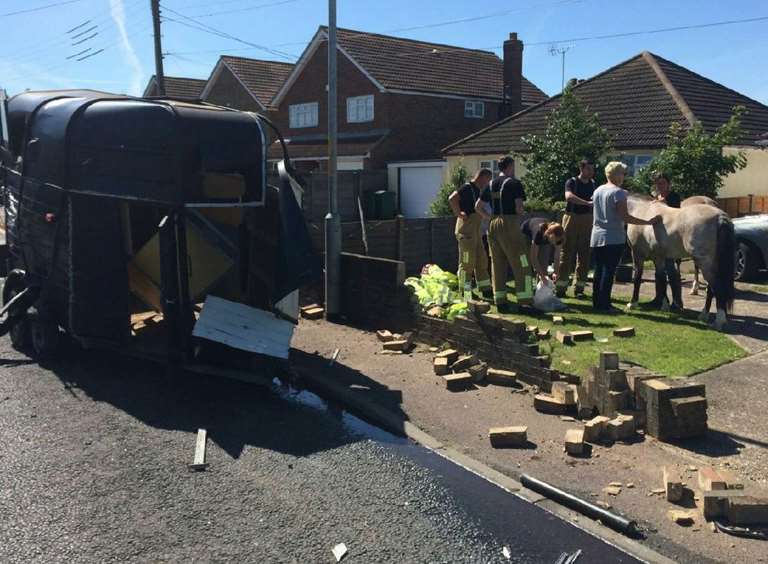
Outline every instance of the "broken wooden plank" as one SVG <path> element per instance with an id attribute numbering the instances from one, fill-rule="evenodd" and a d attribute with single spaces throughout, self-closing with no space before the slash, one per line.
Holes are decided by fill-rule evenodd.
<path id="1" fill-rule="evenodd" d="M 195 452 L 193 463 L 189 465 L 189 468 L 193 470 L 200 471 L 204 470 L 209 465 L 205 462 L 206 454 L 206 449 L 207 433 L 206 429 L 199 428 L 197 434 Z"/>

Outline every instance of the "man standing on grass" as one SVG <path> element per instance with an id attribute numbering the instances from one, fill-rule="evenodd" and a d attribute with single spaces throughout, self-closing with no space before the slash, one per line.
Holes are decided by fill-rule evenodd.
<path id="1" fill-rule="evenodd" d="M 594 165 L 589 159 L 583 159 L 579 165 L 579 175 L 568 179 L 565 184 L 566 211 L 563 217 L 562 224 L 565 233 L 562 251 L 556 273 L 556 292 L 559 297 L 564 297 L 570 284 L 570 278 L 575 268 L 576 272 L 575 295 L 578 299 L 583 297 L 590 264 L 590 240 L 592 228 L 592 197 L 596 187 L 594 179 Z"/>

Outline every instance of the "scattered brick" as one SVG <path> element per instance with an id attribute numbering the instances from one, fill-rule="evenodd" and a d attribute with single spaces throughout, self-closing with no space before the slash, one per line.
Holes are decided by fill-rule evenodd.
<path id="1" fill-rule="evenodd" d="M 552 317 L 552 321 L 553 325 L 562 325 L 564 324 L 564 320 L 562 316 L 557 316 L 557 315 Z"/>
<path id="2" fill-rule="evenodd" d="M 683 498 L 684 490 L 681 468 L 675 465 L 670 465 L 663 468 L 663 483 L 665 495 L 667 500 L 673 502 L 678 502 Z"/>
<path id="3" fill-rule="evenodd" d="M 584 451 L 584 431 L 581 429 L 570 429 L 566 431 L 565 438 L 565 449 L 567 454 L 572 455 L 581 455 Z"/>
<path id="4" fill-rule="evenodd" d="M 310 320 L 314 320 L 321 319 L 324 315 L 324 308 L 320 307 L 313 307 L 315 308 L 310 308 L 302 311 L 301 313 L 303 317 Z"/>
<path id="5" fill-rule="evenodd" d="M 614 441 L 619 441 L 631 439 L 634 435 L 636 431 L 634 417 L 630 415 L 621 415 L 621 414 L 606 423 L 606 428 L 608 436 Z"/>
<path id="6" fill-rule="evenodd" d="M 475 355 L 465 355 L 460 357 L 451 365 L 451 370 L 455 373 L 466 371 L 469 367 L 476 365 L 479 361 Z"/>
<path id="7" fill-rule="evenodd" d="M 574 341 L 579 342 L 583 341 L 594 340 L 594 335 L 592 331 L 581 330 L 579 331 L 571 331 L 570 333 Z"/>
<path id="8" fill-rule="evenodd" d="M 716 490 L 714 491 L 707 491 L 702 493 L 701 502 L 701 508 L 704 518 L 708 521 L 726 516 L 730 497 L 743 496 L 744 492 L 740 490 Z"/>
<path id="9" fill-rule="evenodd" d="M 673 509 L 668 511 L 668 517 L 675 523 L 682 526 L 692 526 L 695 522 L 695 514 L 691 511 L 677 510 Z"/>
<path id="10" fill-rule="evenodd" d="M 727 490 L 726 480 L 714 469 L 710 467 L 703 467 L 698 470 L 698 483 L 702 492 L 709 492 L 715 490 Z"/>
<path id="11" fill-rule="evenodd" d="M 621 487 L 619 486 L 606 486 L 608 487 L 604 487 L 602 491 L 607 494 L 613 496 L 618 496 L 621 492 Z"/>
<path id="12" fill-rule="evenodd" d="M 616 337 L 634 337 L 636 333 L 634 327 L 625 327 L 619 328 L 614 329 L 613 334 Z"/>
<path id="13" fill-rule="evenodd" d="M 443 357 L 435 357 L 433 363 L 434 371 L 436 375 L 443 376 L 449 374 L 450 368 L 447 358 Z"/>
<path id="14" fill-rule="evenodd" d="M 467 370 L 472 376 L 474 382 L 479 383 L 484 381 L 487 375 L 488 367 L 484 362 L 480 362 L 474 365 L 467 368 Z"/>
<path id="15" fill-rule="evenodd" d="M 517 374 L 512 371 L 503 370 L 499 369 L 489 368 L 486 374 L 486 382 L 490 384 L 505 386 L 515 385 L 517 380 Z"/>
<path id="16" fill-rule="evenodd" d="M 537 334 L 537 338 L 540 340 L 546 340 L 550 339 L 551 335 L 551 333 L 550 329 L 540 329 Z"/>
<path id="17" fill-rule="evenodd" d="M 571 334 L 567 332 L 557 331 L 555 335 L 556 340 L 560 342 L 561 344 L 566 345 L 573 345 L 574 343 L 573 338 Z"/>
<path id="18" fill-rule="evenodd" d="M 565 382 L 552 382 L 551 395 L 560 403 L 571 405 L 576 405 L 576 386 Z"/>
<path id="19" fill-rule="evenodd" d="M 395 351 L 404 352 L 409 349 L 412 343 L 408 340 L 403 339 L 401 340 L 395 340 L 382 343 L 385 351 Z"/>
<path id="20" fill-rule="evenodd" d="M 458 351 L 451 349 L 447 349 L 437 353 L 436 357 L 441 358 L 446 358 L 449 364 L 453 364 L 458 359 L 459 355 Z"/>
<path id="21" fill-rule="evenodd" d="M 380 342 L 388 342 L 394 340 L 393 334 L 389 331 L 387 330 L 378 330 L 376 333 L 377 336 Z"/>
<path id="22" fill-rule="evenodd" d="M 601 371 L 610 370 L 614 370 L 619 369 L 619 357 L 617 352 L 611 352 L 603 351 L 600 355 L 600 363 L 599 367 Z"/>
<path id="23" fill-rule="evenodd" d="M 471 387 L 473 383 L 471 374 L 466 372 L 464 373 L 449 374 L 443 377 L 446 383 L 446 389 L 453 391 L 460 391 Z"/>
<path id="24" fill-rule="evenodd" d="M 730 524 L 739 525 L 762 525 L 768 523 L 768 497 L 758 497 L 751 495 L 741 495 L 737 496 L 729 497 L 726 512 L 727 518 Z"/>
<path id="25" fill-rule="evenodd" d="M 537 411 L 549 414 L 559 415 L 567 413 L 573 406 L 560 402 L 551 396 L 543 394 L 536 394 L 534 397 L 534 407 Z"/>
<path id="26" fill-rule="evenodd" d="M 527 426 L 511 426 L 509 427 L 503 427 L 491 428 L 489 431 L 489 437 L 491 445 L 495 448 L 506 447 L 523 447 L 527 445 Z"/>
<path id="27" fill-rule="evenodd" d="M 585 423 L 584 430 L 584 440 L 591 443 L 599 442 L 606 432 L 606 428 L 609 418 L 604 416 L 596 416 Z"/>

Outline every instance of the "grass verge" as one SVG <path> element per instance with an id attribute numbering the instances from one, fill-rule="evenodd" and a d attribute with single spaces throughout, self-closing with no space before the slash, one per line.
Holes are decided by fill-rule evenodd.
<path id="1" fill-rule="evenodd" d="M 547 341 L 540 341 L 542 354 L 552 354 L 552 368 L 581 376 L 589 366 L 596 365 L 601 351 L 614 351 L 619 353 L 621 359 L 639 364 L 653 371 L 672 377 L 683 377 L 692 375 L 744 357 L 747 353 L 725 334 L 715 331 L 697 320 L 698 313 L 688 311 L 682 314 L 674 314 L 644 308 L 642 303 L 638 309 L 615 315 L 596 314 L 592 312 L 591 301 L 566 298 L 565 302 L 569 309 L 557 314 L 564 318 L 564 325 L 553 326 L 550 314 L 543 314 L 535 316 L 516 314 L 509 316 L 540 328 L 551 328 L 552 338 Z M 554 339 L 557 330 L 562 331 L 591 330 L 596 340 L 582 342 L 566 347 Z M 628 338 L 613 337 L 613 329 L 634 326 L 637 336 Z M 614 300 L 614 305 L 623 309 L 627 300 L 617 296 Z"/>

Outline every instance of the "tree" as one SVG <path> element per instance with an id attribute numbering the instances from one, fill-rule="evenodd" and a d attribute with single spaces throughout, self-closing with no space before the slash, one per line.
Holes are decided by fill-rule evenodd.
<path id="1" fill-rule="evenodd" d="M 662 172 L 670 176 L 674 189 L 684 198 L 696 195 L 701 195 L 716 198 L 726 176 L 745 167 L 747 163 L 746 154 L 740 151 L 735 154 L 723 154 L 723 148 L 737 143 L 742 134 L 741 118 L 745 111 L 744 107 L 738 106 L 733 109 L 731 117 L 712 134 L 708 134 L 698 121 L 686 131 L 678 122 L 673 123 L 668 133 L 667 146 L 645 167 L 634 177 L 633 185 L 649 193 L 652 188 L 652 178 L 655 173 Z"/>
<path id="2" fill-rule="evenodd" d="M 439 217 L 452 216 L 453 212 L 449 206 L 448 198 L 454 190 L 457 190 L 467 182 L 469 177 L 469 173 L 463 163 L 459 163 L 452 168 L 448 182 L 443 183 L 438 192 L 436 197 L 430 205 L 430 215 L 434 217 Z"/>
<path id="3" fill-rule="evenodd" d="M 566 87 L 561 97 L 559 106 L 547 117 L 546 128 L 543 135 L 526 135 L 522 140 L 526 147 L 525 162 L 527 171 L 524 180 L 527 195 L 532 199 L 553 202 L 563 200 L 564 186 L 567 179 L 578 174 L 578 162 L 587 157 L 597 164 L 602 162 L 612 147 L 610 136 L 606 129 L 600 125 L 597 114 L 591 113 L 574 94 L 572 88 Z"/>

